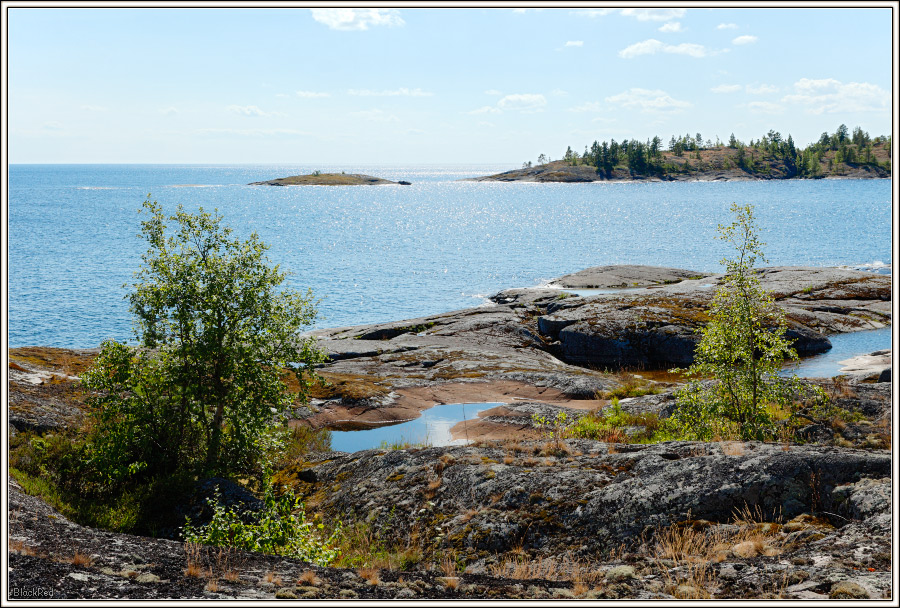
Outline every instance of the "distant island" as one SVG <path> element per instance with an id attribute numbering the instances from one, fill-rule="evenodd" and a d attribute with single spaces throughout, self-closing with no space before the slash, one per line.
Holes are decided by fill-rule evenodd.
<path id="1" fill-rule="evenodd" d="M 818 141 L 802 149 L 796 147 L 792 138 L 771 130 L 758 140 L 745 143 L 731 135 L 728 142 L 703 140 L 701 134 L 670 137 L 667 150 L 658 136 L 651 140 L 595 141 L 580 154 L 568 147 L 562 159 L 554 161 L 542 153 L 534 166 L 529 160 L 521 168 L 493 175 L 471 178 L 465 181 L 579 182 L 614 181 L 728 181 L 806 178 L 891 178 L 891 136 L 879 136 L 874 138 L 857 126 L 852 133 L 842 124 L 832 135 L 824 131 Z"/>
<path id="2" fill-rule="evenodd" d="M 325 173 L 316 170 L 310 174 L 285 177 L 266 181 L 254 182 L 247 185 L 282 186 L 307 185 L 323 185 L 330 186 L 353 185 L 410 185 L 410 182 L 400 181 L 396 182 L 363 174 Z"/>

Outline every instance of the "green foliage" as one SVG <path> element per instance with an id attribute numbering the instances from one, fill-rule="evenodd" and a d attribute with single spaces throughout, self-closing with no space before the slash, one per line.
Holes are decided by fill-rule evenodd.
<path id="1" fill-rule="evenodd" d="M 652 443 L 670 440 L 678 438 L 673 434 L 674 429 L 668 427 L 654 412 L 642 412 L 635 414 L 625 411 L 620 406 L 617 398 L 613 398 L 611 407 L 606 409 L 593 412 L 580 418 L 568 428 L 569 437 L 592 439 L 606 442 L 629 443 Z M 625 427 L 634 427 L 630 434 L 625 433 Z"/>
<path id="2" fill-rule="evenodd" d="M 562 442 L 567 433 L 569 423 L 567 415 L 564 411 L 559 411 L 554 419 L 549 419 L 536 413 L 532 415 L 532 420 L 535 427 L 538 428 L 547 439 L 554 442 L 554 447 L 558 452 L 562 447 Z"/>
<path id="3" fill-rule="evenodd" d="M 290 491 L 276 498 L 270 483 L 265 483 L 264 508 L 243 519 L 235 511 L 220 504 L 218 490 L 207 502 L 214 513 L 209 524 L 195 528 L 188 517 L 182 529 L 184 542 L 216 546 L 231 547 L 245 550 L 296 558 L 322 566 L 328 566 L 339 557 L 338 540 L 341 534 L 340 523 L 327 537 L 322 523 L 316 524 L 307 520 L 303 504 Z M 249 523 L 243 520 L 250 519 Z"/>
<path id="4" fill-rule="evenodd" d="M 142 223 L 142 236 L 150 243 L 129 298 L 141 351 L 107 340 L 93 367 L 82 378 L 91 395 L 93 431 L 89 441 L 90 462 L 109 484 L 188 471 L 212 476 L 257 471 L 264 458 L 282 445 L 281 425 L 295 398 L 306 401 L 316 365 L 324 358 L 312 340 L 299 338 L 300 331 L 312 322 L 317 312 L 310 291 L 304 295 L 282 287 L 287 275 L 267 262 L 266 247 L 255 233 L 243 241 L 232 238 L 231 229 L 221 225 L 222 217 L 204 212 L 189 215 L 180 205 L 175 215 L 166 217 L 159 204 L 147 198 L 143 210 L 151 217 Z M 297 377 L 297 395 L 291 393 L 284 382 L 287 369 Z M 169 223 L 175 224 L 173 237 L 166 234 Z"/>
<path id="5" fill-rule="evenodd" d="M 727 270 L 712 303 L 709 322 L 702 330 L 702 336 L 694 355 L 695 361 L 684 373 L 693 378 L 715 378 L 712 382 L 692 381 L 677 393 L 678 407 L 672 419 L 685 437 L 704 440 L 737 436 L 743 439 L 770 439 L 777 435 L 776 411 L 792 411 L 797 397 L 810 391 L 797 377 L 782 377 L 778 375 L 784 361 L 798 357 L 785 335 L 787 327 L 783 311 L 775 304 L 771 295 L 762 289 L 754 268 L 757 261 L 765 261 L 751 207 L 733 204 L 731 208 L 737 219 L 728 226 L 719 225 L 720 238 L 734 246 L 736 258 L 722 260 Z"/>

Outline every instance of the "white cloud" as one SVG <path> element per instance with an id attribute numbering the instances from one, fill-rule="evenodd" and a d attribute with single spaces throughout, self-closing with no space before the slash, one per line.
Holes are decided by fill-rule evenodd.
<path id="1" fill-rule="evenodd" d="M 669 33 L 673 33 L 680 32 L 684 31 L 680 22 L 668 22 L 661 26 L 658 30 L 662 32 Z"/>
<path id="2" fill-rule="evenodd" d="M 386 113 L 382 110 L 378 109 L 372 109 L 374 110 L 352 112 L 351 115 L 373 122 L 400 122 L 400 119 L 396 115 Z"/>
<path id="3" fill-rule="evenodd" d="M 580 41 L 568 41 L 565 43 L 565 47 L 582 47 L 584 43 L 583 42 L 583 41 L 578 40 Z"/>
<path id="4" fill-rule="evenodd" d="M 322 23 L 335 30 L 353 30 L 357 31 L 368 30 L 370 26 L 401 26 L 405 24 L 404 20 L 399 16 L 399 12 L 395 9 L 373 8 L 319 8 L 310 10 L 315 21 Z"/>
<path id="5" fill-rule="evenodd" d="M 743 35 L 737 37 L 732 40 L 732 43 L 736 45 L 744 45 L 754 43 L 758 41 L 758 37 L 751 35 Z"/>
<path id="6" fill-rule="evenodd" d="M 208 135 L 212 136 L 219 135 L 231 135 L 245 137 L 276 137 L 307 136 L 309 133 L 297 130 L 273 128 L 274 129 L 245 129 L 223 128 L 207 128 L 195 130 L 194 133 L 198 135 Z"/>
<path id="7" fill-rule="evenodd" d="M 485 96 L 486 95 L 494 96 L 498 96 L 502 95 L 502 92 L 498 90 L 494 89 L 491 89 L 484 91 Z"/>
<path id="8" fill-rule="evenodd" d="M 323 98 L 328 97 L 331 95 L 325 92 L 303 91 L 296 91 L 295 96 L 302 98 Z"/>
<path id="9" fill-rule="evenodd" d="M 583 9 L 575 11 L 577 14 L 589 17 L 602 17 L 614 13 L 634 18 L 640 21 L 669 21 L 682 18 L 686 13 L 688 9 L 680 8 L 669 9 L 647 8 L 602 9 Z"/>
<path id="10" fill-rule="evenodd" d="M 599 9 L 583 9 L 575 11 L 575 13 L 583 16 L 592 17 L 600 17 L 608 15 L 614 12 L 617 9 L 605 9 L 601 8 Z"/>
<path id="11" fill-rule="evenodd" d="M 513 94 L 506 96 L 499 100 L 497 106 L 502 110 L 510 110 L 526 112 L 534 112 L 541 111 L 547 103 L 546 98 L 541 94 Z"/>
<path id="12" fill-rule="evenodd" d="M 599 102 L 587 102 L 575 107 L 569 108 L 569 111 L 576 112 L 598 112 L 605 111 L 605 106 Z"/>
<path id="13" fill-rule="evenodd" d="M 889 110 L 890 106 L 890 93 L 877 85 L 869 83 L 859 83 L 853 82 L 845 84 L 833 78 L 823 79 L 811 79 L 803 78 L 794 84 L 795 93 L 784 97 L 781 102 L 791 103 L 806 106 L 807 113 L 816 114 L 842 112 L 859 112 Z"/>
<path id="14" fill-rule="evenodd" d="M 502 111 L 493 106 L 483 106 L 483 107 L 468 112 L 466 113 L 472 115 L 485 114 L 498 114 Z"/>
<path id="15" fill-rule="evenodd" d="M 82 105 L 81 108 L 82 110 L 96 112 L 105 112 L 109 109 L 103 106 L 93 105 Z"/>
<path id="16" fill-rule="evenodd" d="M 273 113 L 266 112 L 254 105 L 245 106 L 233 105 L 226 107 L 230 112 L 249 117 L 253 116 L 264 117 L 273 115 Z"/>
<path id="17" fill-rule="evenodd" d="M 638 109 L 643 112 L 655 112 L 676 111 L 684 108 L 691 107 L 691 103 L 675 99 L 662 90 L 650 90 L 639 88 L 632 88 L 622 93 L 605 98 L 605 101 L 627 108 Z"/>
<path id="18" fill-rule="evenodd" d="M 53 121 L 49 122 L 43 123 L 43 129 L 53 131 L 60 131 L 65 130 L 61 123 Z"/>
<path id="19" fill-rule="evenodd" d="M 676 45 L 669 45 L 655 39 L 648 39 L 648 40 L 631 45 L 620 51 L 618 55 L 623 58 L 629 59 L 642 55 L 655 54 L 661 52 L 665 53 L 686 55 L 697 58 L 702 58 L 712 53 L 702 45 L 691 43 L 684 43 Z"/>
<path id="20" fill-rule="evenodd" d="M 553 96 L 561 97 L 563 96 L 567 96 L 568 92 L 564 90 L 558 88 L 553 90 L 550 94 Z"/>
<path id="21" fill-rule="evenodd" d="M 687 9 L 681 8 L 668 9 L 650 8 L 626 8 L 619 11 L 624 16 L 634 17 L 640 21 L 668 21 L 681 18 L 686 14 Z"/>
<path id="22" fill-rule="evenodd" d="M 784 107 L 778 104 L 764 101 L 754 101 L 746 105 L 751 111 L 756 113 L 775 114 L 781 113 L 784 111 Z"/>
<path id="23" fill-rule="evenodd" d="M 175 115 L 179 113 L 179 111 L 175 106 L 170 106 L 165 108 L 160 108 L 159 111 L 161 114 L 168 115 Z"/>
<path id="24" fill-rule="evenodd" d="M 433 96 L 433 93 L 424 91 L 419 88 L 414 89 L 402 88 L 394 90 L 385 90 L 381 91 L 367 90 L 360 90 L 352 89 L 348 90 L 348 94 L 356 96 L 387 96 L 392 97 L 397 96 L 426 97 Z"/>
<path id="25" fill-rule="evenodd" d="M 736 84 L 729 85 L 727 84 L 717 85 L 717 86 L 710 89 L 711 92 L 716 93 L 733 93 L 741 90 L 744 88 L 740 85 Z"/>
<path id="26" fill-rule="evenodd" d="M 737 24 L 733 23 L 720 23 L 717 27 L 718 30 L 733 29 L 738 29 L 738 28 Z"/>
<path id="27" fill-rule="evenodd" d="M 746 86 L 746 91 L 747 93 L 756 95 L 777 93 L 780 89 L 776 86 L 767 84 L 762 84 L 757 86 L 749 85 Z"/>

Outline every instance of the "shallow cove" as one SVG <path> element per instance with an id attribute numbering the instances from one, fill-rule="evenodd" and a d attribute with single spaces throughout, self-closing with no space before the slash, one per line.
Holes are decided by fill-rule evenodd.
<path id="1" fill-rule="evenodd" d="M 801 377 L 822 377 L 829 378 L 840 374 L 840 368 L 844 367 L 840 362 L 850 358 L 879 350 L 891 348 L 892 326 L 884 328 L 833 335 L 829 337 L 833 347 L 825 353 L 807 358 L 795 363 L 785 365 L 782 374 L 794 374 Z"/>
<path id="2" fill-rule="evenodd" d="M 351 452 L 403 443 L 437 446 L 457 445 L 466 444 L 466 440 L 454 440 L 451 436 L 450 429 L 459 422 L 476 420 L 480 412 L 504 404 L 498 403 L 458 403 L 437 405 L 422 412 L 420 417 L 410 420 L 393 424 L 374 423 L 372 429 L 351 431 L 332 431 L 331 449 L 336 451 Z"/>

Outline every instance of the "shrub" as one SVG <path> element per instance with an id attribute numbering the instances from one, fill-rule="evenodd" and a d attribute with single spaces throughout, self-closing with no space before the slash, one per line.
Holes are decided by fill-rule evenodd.
<path id="1" fill-rule="evenodd" d="M 727 271 L 712 303 L 709 322 L 702 330 L 702 337 L 696 349 L 694 363 L 684 372 L 691 378 L 715 378 L 713 382 L 692 381 L 677 393 L 678 408 L 671 419 L 681 434 L 689 439 L 710 440 L 716 437 L 750 439 L 772 439 L 778 434 L 775 412 L 793 410 L 796 397 L 813 392 L 796 377 L 782 377 L 777 375 L 786 359 L 795 359 L 797 355 L 786 335 L 787 326 L 784 313 L 775 303 L 772 295 L 762 289 L 754 267 L 757 260 L 765 261 L 751 207 L 733 204 L 731 208 L 737 219 L 729 226 L 719 225 L 720 238 L 734 245 L 737 257 L 723 260 Z"/>
<path id="2" fill-rule="evenodd" d="M 210 523 L 196 529 L 188 518 L 182 529 L 184 543 L 229 547 L 296 558 L 322 566 L 330 565 L 340 554 L 337 544 L 341 531 L 340 522 L 328 537 L 324 532 L 324 525 L 307 521 L 303 504 L 290 491 L 279 497 L 275 496 L 271 484 L 266 482 L 264 494 L 264 508 L 248 517 L 251 521 L 247 523 L 232 509 L 220 504 L 218 491 L 207 501 L 213 513 Z"/>

